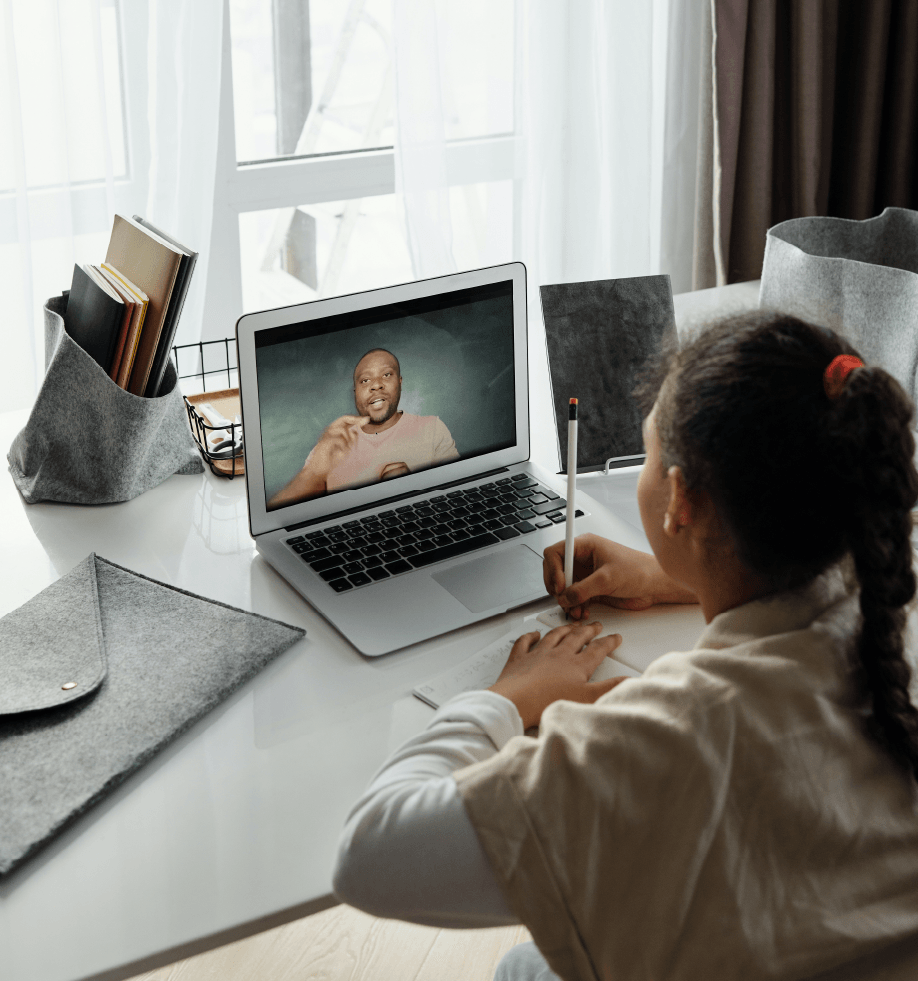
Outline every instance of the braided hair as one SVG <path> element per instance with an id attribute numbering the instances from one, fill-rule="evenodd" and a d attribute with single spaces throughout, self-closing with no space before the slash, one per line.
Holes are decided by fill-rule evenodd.
<path id="1" fill-rule="evenodd" d="M 669 351 L 647 375 L 636 393 L 646 412 L 656 403 L 655 421 L 665 467 L 680 465 L 688 488 L 707 491 L 742 563 L 777 592 L 800 587 L 849 554 L 858 580 L 862 620 L 853 655 L 853 673 L 868 733 L 899 765 L 918 779 L 918 712 L 909 699 L 910 670 L 903 657 L 906 606 L 917 592 L 912 566 L 911 509 L 918 500 L 918 476 L 914 464 L 913 405 L 896 380 L 879 367 L 860 368 L 850 373 L 841 395 L 830 400 L 823 385 L 824 370 L 837 355 L 858 353 L 834 332 L 778 313 L 759 311 L 715 323 L 680 351 Z"/>

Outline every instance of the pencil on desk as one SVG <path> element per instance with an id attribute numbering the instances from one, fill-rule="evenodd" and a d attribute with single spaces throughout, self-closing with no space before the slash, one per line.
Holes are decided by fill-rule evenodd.
<path id="1" fill-rule="evenodd" d="M 578 402 L 577 398 L 571 398 L 569 405 L 568 441 L 567 466 L 567 503 L 564 570 L 565 582 L 565 588 L 569 588 L 573 582 L 574 552 L 574 536 L 575 498 L 577 467 L 577 418 Z"/>

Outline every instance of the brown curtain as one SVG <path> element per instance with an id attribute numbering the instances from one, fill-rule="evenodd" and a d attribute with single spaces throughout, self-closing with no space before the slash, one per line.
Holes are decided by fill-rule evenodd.
<path id="1" fill-rule="evenodd" d="M 699 193 L 699 209 L 710 209 L 709 232 L 696 239 L 695 288 L 756 279 L 761 275 L 766 229 L 792 217 L 825 215 L 862 220 L 879 214 L 887 205 L 918 209 L 918 0 L 710 0 L 711 74 L 712 112 L 700 119 L 702 144 L 708 134 L 714 161 L 699 160 L 699 174 L 704 166 L 711 168 L 710 197 Z"/>

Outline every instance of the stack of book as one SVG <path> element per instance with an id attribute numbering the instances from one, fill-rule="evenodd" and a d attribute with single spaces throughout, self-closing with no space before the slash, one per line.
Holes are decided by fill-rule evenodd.
<path id="1" fill-rule="evenodd" d="M 137 396 L 155 397 L 159 392 L 197 255 L 137 215 L 132 220 L 116 214 L 105 261 L 100 265 L 76 264 L 64 318 L 66 331 L 107 373 L 118 386 Z"/>

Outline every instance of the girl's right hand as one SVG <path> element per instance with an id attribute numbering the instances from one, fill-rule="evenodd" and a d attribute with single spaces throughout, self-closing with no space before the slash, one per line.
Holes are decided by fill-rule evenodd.
<path id="1" fill-rule="evenodd" d="M 695 595 L 665 574 L 654 556 L 592 534 L 584 534 L 575 539 L 573 584 L 568 589 L 564 588 L 564 540 L 544 549 L 543 578 L 548 593 L 556 597 L 559 604 L 572 620 L 586 620 L 589 615 L 589 604 L 594 600 L 620 609 L 643 610 L 657 603 L 697 603 Z"/>

